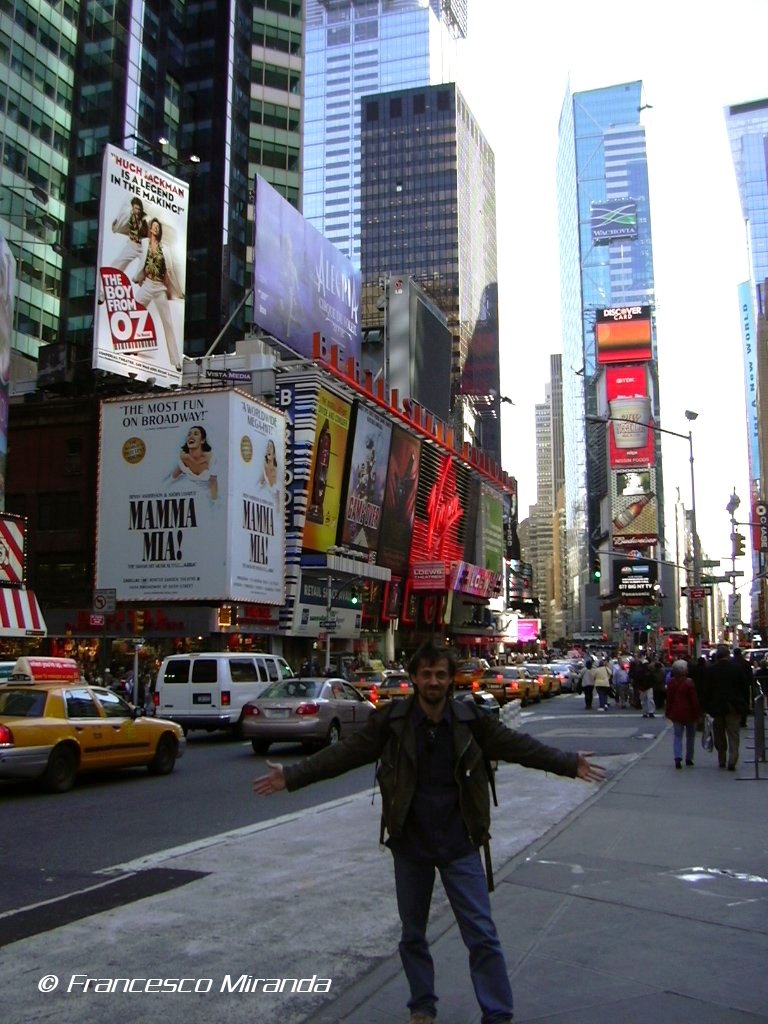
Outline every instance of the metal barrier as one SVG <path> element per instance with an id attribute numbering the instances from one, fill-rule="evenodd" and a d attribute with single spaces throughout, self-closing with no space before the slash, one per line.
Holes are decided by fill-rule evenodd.
<path id="1" fill-rule="evenodd" d="M 766 758 L 765 743 L 765 724 L 766 698 L 761 686 L 757 683 L 758 694 L 753 703 L 754 719 L 755 759 L 756 765 L 758 761 L 765 762 Z"/>
<path id="2" fill-rule="evenodd" d="M 754 744 L 754 780 L 763 781 L 768 781 L 765 777 L 760 778 L 760 762 L 766 762 L 765 740 L 765 729 L 766 697 L 760 684 L 755 680 L 754 685 L 757 695 L 753 698 Z"/>

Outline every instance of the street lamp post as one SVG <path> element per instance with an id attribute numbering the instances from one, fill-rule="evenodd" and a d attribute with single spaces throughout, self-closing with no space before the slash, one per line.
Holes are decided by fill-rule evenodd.
<path id="1" fill-rule="evenodd" d="M 688 441 L 691 484 L 691 501 L 690 516 L 692 539 L 692 567 L 693 585 L 696 589 L 701 586 L 701 554 L 696 519 L 695 482 L 692 428 L 686 433 L 678 432 L 649 423 L 647 427 L 657 433 L 668 434 Z M 701 632 L 697 614 L 699 598 L 689 597 L 689 620 L 694 642 L 694 658 L 698 659 L 701 649 Z M 625 417 L 593 416 L 586 415 L 586 421 L 606 423 L 617 422 L 630 423 L 636 427 L 636 421 Z M 685 409 L 685 417 L 690 423 L 698 417 L 698 413 Z"/>

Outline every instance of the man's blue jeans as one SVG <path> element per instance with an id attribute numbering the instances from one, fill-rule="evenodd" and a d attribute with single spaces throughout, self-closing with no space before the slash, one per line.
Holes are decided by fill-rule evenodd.
<path id="1" fill-rule="evenodd" d="M 474 851 L 469 855 L 437 868 L 469 954 L 470 972 L 476 996 L 482 1011 L 482 1024 L 497 1024 L 510 1020 L 513 1012 L 513 999 L 504 956 L 491 913 L 486 878 L 479 852 Z M 429 863 L 411 861 L 394 852 L 395 883 L 399 914 L 402 922 L 402 935 L 399 950 L 411 994 L 408 1006 L 411 1011 L 420 1011 L 435 1015 L 437 1000 L 434 982 L 434 967 L 426 936 L 426 932 L 435 876 L 435 866 Z"/>

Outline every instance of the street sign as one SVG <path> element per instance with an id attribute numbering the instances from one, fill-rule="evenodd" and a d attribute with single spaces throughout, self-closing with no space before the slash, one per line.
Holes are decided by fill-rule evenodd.
<path id="1" fill-rule="evenodd" d="M 692 587 L 682 587 L 681 592 L 682 596 L 687 596 L 694 600 L 701 600 L 712 595 L 713 589 L 711 585 L 702 585 L 704 586 Z"/>
<path id="2" fill-rule="evenodd" d="M 741 621 L 741 594 L 728 594 L 728 616 L 730 624 L 739 624 Z"/>
<path id="3" fill-rule="evenodd" d="M 321 629 L 328 630 L 335 630 L 339 621 L 335 618 L 324 618 L 319 621 L 319 625 Z"/>
<path id="4" fill-rule="evenodd" d="M 114 614 L 116 610 L 116 589 L 112 588 L 106 588 L 104 589 L 95 589 L 93 600 L 93 612 L 97 614 Z"/>

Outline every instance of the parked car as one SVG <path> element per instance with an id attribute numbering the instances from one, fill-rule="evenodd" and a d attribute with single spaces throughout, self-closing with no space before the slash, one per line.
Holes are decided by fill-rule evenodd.
<path id="1" fill-rule="evenodd" d="M 485 671 L 480 680 L 481 689 L 487 690 L 501 705 L 516 698 L 521 701 L 522 706 L 526 706 L 530 703 L 540 700 L 540 695 L 538 687 L 535 682 L 525 671 L 522 666 L 501 666 Z"/>
<path id="2" fill-rule="evenodd" d="M 133 706 L 113 691 L 105 687 L 88 685 L 81 679 L 78 665 L 70 659 L 22 658 L 10 679 L 0 685 L 0 779 L 39 779 L 50 792 L 63 793 L 71 789 L 80 773 L 140 766 L 147 767 L 152 774 L 168 775 L 185 751 L 185 740 L 181 726 L 168 720 L 145 717 L 142 709 Z"/>
<path id="3" fill-rule="evenodd" d="M 356 687 L 339 677 L 303 677 L 280 681 L 269 686 L 255 701 L 247 703 L 243 708 L 242 735 L 250 739 L 254 753 L 265 754 L 273 742 L 299 742 L 308 747 L 318 747 L 335 744 L 341 736 L 360 729 L 376 708 Z"/>
<path id="4" fill-rule="evenodd" d="M 471 658 L 458 662 L 454 679 L 454 685 L 456 689 L 471 688 L 476 689 L 482 676 L 491 667 L 485 658 Z"/>

